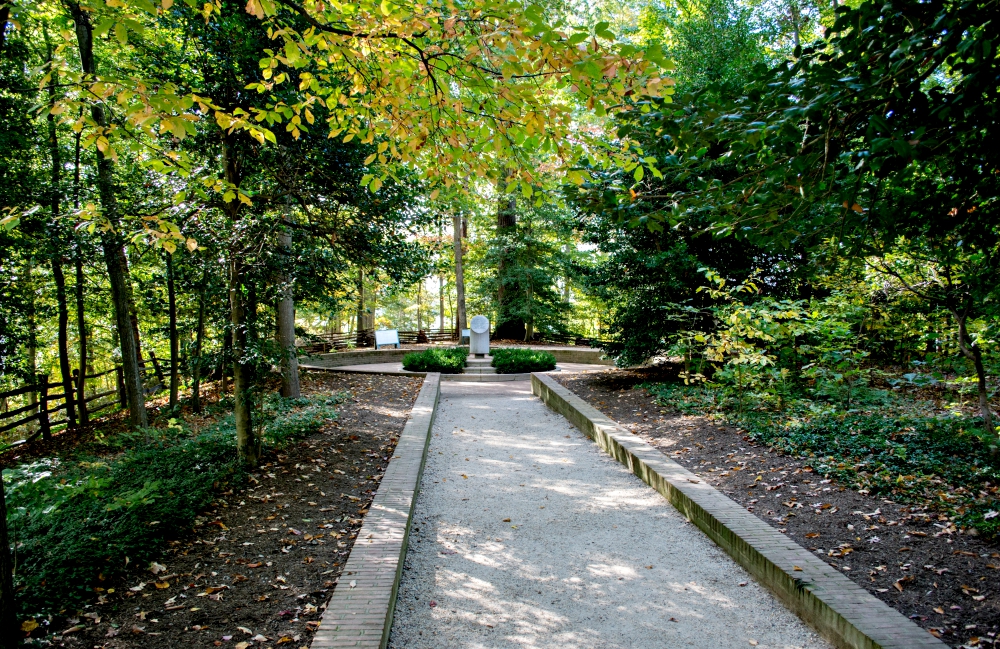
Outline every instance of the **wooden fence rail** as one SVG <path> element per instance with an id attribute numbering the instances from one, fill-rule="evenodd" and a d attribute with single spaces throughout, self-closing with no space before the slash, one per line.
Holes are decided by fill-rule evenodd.
<path id="1" fill-rule="evenodd" d="M 70 401 L 74 402 L 79 423 L 89 422 L 89 416 L 99 413 L 117 404 L 124 409 L 126 405 L 123 370 L 120 365 L 111 369 L 95 373 L 83 375 L 79 369 L 73 370 L 72 387 L 74 399 L 68 400 L 62 382 L 50 382 L 47 375 L 39 374 L 35 383 L 0 393 L 0 401 L 28 395 L 30 402 L 25 405 L 0 413 L 0 434 L 37 423 L 37 429 L 29 431 L 25 437 L 10 444 L 14 446 L 32 441 L 40 436 L 44 439 L 50 439 L 53 427 L 69 423 L 69 417 L 53 419 L 53 415 L 66 410 Z M 153 369 L 153 379 L 145 380 L 147 361 L 140 361 L 140 370 L 144 376 L 144 392 L 148 395 L 161 390 L 166 383 L 161 367 L 152 352 L 148 363 Z M 107 376 L 114 374 L 114 387 L 87 394 L 85 382 Z M 53 394 L 50 389 L 64 390 Z M 81 379 L 84 384 L 81 390 Z"/>
<path id="2" fill-rule="evenodd" d="M 352 347 L 357 348 L 374 347 L 374 329 L 365 329 L 358 332 L 344 333 L 321 334 L 310 336 L 309 341 L 299 346 L 304 353 L 313 354 L 342 350 Z M 399 330 L 399 339 L 402 344 L 420 344 L 434 342 L 444 342 L 458 340 L 455 331 L 448 329 L 444 330 L 432 329 L 415 331 Z"/>
<path id="3" fill-rule="evenodd" d="M 367 329 L 359 332 L 311 335 L 308 341 L 299 346 L 304 353 L 312 354 L 343 350 L 352 347 L 357 348 L 374 346 L 374 329 Z M 431 329 L 416 331 L 399 330 L 399 339 L 402 344 L 418 344 L 454 341 L 458 340 L 455 331 L 450 329 Z M 575 334 L 537 333 L 534 342 L 546 342 L 578 346 L 595 346 L 600 341 L 596 338 L 588 337 Z"/>

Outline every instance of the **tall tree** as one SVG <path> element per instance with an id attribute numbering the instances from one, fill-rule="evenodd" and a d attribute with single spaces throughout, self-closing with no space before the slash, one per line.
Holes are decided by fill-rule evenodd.
<path id="1" fill-rule="evenodd" d="M 148 425 L 137 347 L 138 339 L 134 332 L 132 317 L 134 310 L 127 263 L 125 256 L 114 176 L 114 163 L 110 156 L 100 151 L 97 155 L 97 185 L 101 203 L 103 217 L 110 227 L 101 232 L 101 241 L 110 284 L 115 317 L 119 338 L 130 424 L 137 427 L 144 427 Z M 94 79 L 97 74 L 94 52 L 93 29 L 89 13 L 83 9 L 77 1 L 67 0 L 66 5 L 74 23 L 82 70 L 86 77 Z M 102 102 L 94 101 L 90 107 L 90 119 L 95 130 L 102 133 L 110 127 Z"/>

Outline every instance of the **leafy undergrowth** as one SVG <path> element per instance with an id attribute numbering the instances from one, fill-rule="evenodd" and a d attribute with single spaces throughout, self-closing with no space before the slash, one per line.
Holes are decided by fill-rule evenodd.
<path id="1" fill-rule="evenodd" d="M 423 372 L 459 373 L 463 372 L 468 354 L 468 348 L 450 348 L 446 349 L 428 349 L 424 351 L 406 354 L 402 362 L 404 370 Z"/>
<path id="2" fill-rule="evenodd" d="M 104 443 L 119 450 L 110 456 L 39 460 L 4 471 L 10 535 L 15 548 L 15 588 L 22 618 L 74 608 L 102 590 L 113 587 L 130 566 L 147 564 L 159 555 L 168 542 L 189 533 L 197 516 L 208 506 L 219 491 L 243 483 L 246 474 L 236 456 L 235 431 L 232 415 L 226 415 L 195 433 L 174 418 L 165 427 L 119 434 Z M 336 418 L 335 400 L 327 397 L 311 399 L 269 399 L 263 406 L 261 420 L 269 422 L 262 431 L 264 443 L 278 447 L 313 432 Z"/>
<path id="3" fill-rule="evenodd" d="M 556 368 L 556 360 L 554 355 L 548 352 L 522 348 L 496 348 L 491 351 L 492 359 L 492 366 L 501 374 L 524 373 L 546 371 L 550 371 Z"/>
<path id="4" fill-rule="evenodd" d="M 1000 458 L 987 442 L 975 418 L 959 414 L 934 414 L 884 392 L 874 391 L 868 407 L 841 412 L 804 400 L 793 401 L 782 411 L 744 409 L 713 388 L 657 383 L 638 385 L 657 397 L 659 402 L 688 414 L 717 413 L 730 423 L 743 429 L 752 440 L 788 454 L 809 458 L 814 468 L 864 493 L 878 494 L 902 502 L 917 503 L 952 515 L 959 526 L 973 529 L 990 538 L 1000 537 Z"/>

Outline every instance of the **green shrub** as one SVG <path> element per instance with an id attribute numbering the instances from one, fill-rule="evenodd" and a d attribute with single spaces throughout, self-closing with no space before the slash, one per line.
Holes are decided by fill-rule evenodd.
<path id="1" fill-rule="evenodd" d="M 521 348 L 497 348 L 492 351 L 492 366 L 501 374 L 522 373 L 550 371 L 556 368 L 556 360 L 553 354 L 548 352 Z"/>
<path id="2" fill-rule="evenodd" d="M 413 352 L 405 355 L 403 359 L 403 368 L 409 371 L 426 372 L 461 373 L 465 366 L 469 351 L 465 348 L 448 348 L 446 349 L 430 349 L 420 352 Z"/>
<path id="3" fill-rule="evenodd" d="M 8 512 L 8 528 L 15 551 L 15 586 L 21 616 L 35 616 L 77 607 L 94 598 L 94 587 L 107 588 L 137 566 L 143 568 L 159 557 L 168 541 L 188 535 L 198 515 L 220 497 L 220 492 L 242 485 L 246 471 L 236 457 L 235 428 L 231 414 L 194 435 L 174 419 L 167 428 L 125 433 L 108 440 L 108 446 L 120 452 L 112 458 L 46 459 L 4 471 Z M 277 446 L 316 431 L 335 416 L 332 398 L 266 401 L 263 410 L 270 420 L 263 432 L 265 442 Z"/>

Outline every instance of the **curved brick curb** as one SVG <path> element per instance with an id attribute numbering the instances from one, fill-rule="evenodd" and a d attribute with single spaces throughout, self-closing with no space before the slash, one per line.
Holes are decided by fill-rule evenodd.
<path id="1" fill-rule="evenodd" d="M 943 648 L 947 646 L 808 551 L 761 520 L 641 439 L 625 430 L 550 377 L 542 374 L 532 374 L 532 390 L 551 408 L 564 416 L 597 443 L 603 449 L 668 499 L 675 507 L 769 589 L 794 612 L 837 646 L 846 649 L 898 649 Z"/>
<path id="2" fill-rule="evenodd" d="M 402 433 L 332 596 L 322 617 L 320 627 L 311 644 L 312 649 L 326 649 L 352 647 L 384 649 L 388 640 L 407 543 L 410 523 L 423 469 L 440 390 L 440 373 L 428 373 L 425 378 Z"/>

